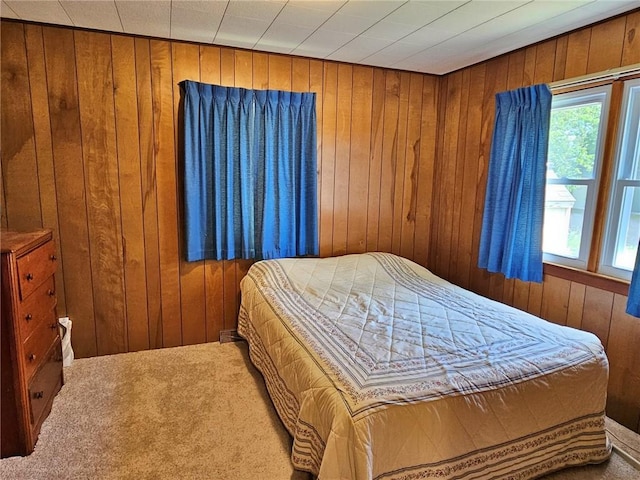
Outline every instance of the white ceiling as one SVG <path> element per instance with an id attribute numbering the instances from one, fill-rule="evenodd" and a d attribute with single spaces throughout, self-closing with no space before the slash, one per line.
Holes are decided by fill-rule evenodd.
<path id="1" fill-rule="evenodd" d="M 227 1 L 215 0 L 2 0 L 0 11 L 2 17 L 101 30 L 221 45 L 429 73 L 443 74 L 627 11 L 640 7 L 640 0 L 470 0 L 395 0 L 389 1 L 367 0 L 330 1 L 298 0 Z"/>

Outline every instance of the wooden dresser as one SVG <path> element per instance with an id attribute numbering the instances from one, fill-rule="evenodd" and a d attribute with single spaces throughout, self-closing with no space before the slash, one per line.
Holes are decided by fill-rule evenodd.
<path id="1" fill-rule="evenodd" d="M 0 367 L 1 376 L 0 419 L 0 457 L 29 454 L 33 451 L 41 426 L 51 409 L 53 399 L 63 384 L 62 353 L 57 319 L 54 275 L 58 264 L 51 230 L 26 233 L 0 232 L 1 254 L 1 296 Z"/>

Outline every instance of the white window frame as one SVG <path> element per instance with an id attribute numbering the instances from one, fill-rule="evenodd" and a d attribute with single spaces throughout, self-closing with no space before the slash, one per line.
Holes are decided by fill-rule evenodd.
<path id="1" fill-rule="evenodd" d="M 594 223 L 597 197 L 600 184 L 603 160 L 604 148 L 607 130 L 612 86 L 609 84 L 592 88 L 554 95 L 552 101 L 552 109 L 576 106 L 602 100 L 602 107 L 600 117 L 599 131 L 595 154 L 594 175 L 592 179 L 570 179 L 562 178 L 545 180 L 547 184 L 553 184 L 587 186 L 588 190 L 585 206 L 584 218 L 582 227 L 581 242 L 578 258 L 574 258 L 551 253 L 543 252 L 543 261 L 586 270 L 590 252 Z"/>
<path id="2" fill-rule="evenodd" d="M 636 170 L 640 170 L 640 78 L 625 81 L 619 130 L 616 145 L 614 172 L 609 199 L 608 214 L 600 264 L 598 268 L 599 273 L 629 280 L 633 271 L 613 266 L 617 243 L 623 240 L 617 236 L 622 216 L 621 212 L 625 187 L 640 187 L 640 176 Z M 632 166 L 636 172 L 630 176 L 639 178 L 639 180 L 633 180 L 625 178 L 624 169 Z"/>

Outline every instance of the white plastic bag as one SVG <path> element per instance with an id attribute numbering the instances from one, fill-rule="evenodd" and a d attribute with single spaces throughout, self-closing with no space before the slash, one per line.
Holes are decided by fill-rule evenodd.
<path id="1" fill-rule="evenodd" d="M 59 323 L 62 328 L 61 334 L 62 340 L 61 340 L 63 359 L 63 368 L 71 365 L 74 359 L 74 354 L 71 343 L 71 337 L 72 321 L 67 317 L 59 318 Z"/>

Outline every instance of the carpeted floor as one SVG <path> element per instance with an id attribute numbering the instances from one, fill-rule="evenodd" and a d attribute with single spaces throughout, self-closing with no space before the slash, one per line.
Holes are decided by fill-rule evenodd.
<path id="1" fill-rule="evenodd" d="M 26 458 L 17 457 L 0 460 L 0 479 L 27 479 L 155 479 L 262 480 L 308 480 L 307 474 L 293 470 L 290 463 L 290 439 L 268 399 L 262 378 L 249 362 L 245 343 L 211 344 L 200 345 L 77 360 L 65 372 L 66 383 L 54 403 L 52 413 L 44 424 L 34 453 Z M 623 480 L 640 479 L 640 472 L 617 453 L 605 464 L 567 470 L 548 476 L 544 480 Z M 613 440 L 638 457 L 640 453 L 640 437 L 611 422 Z"/>

